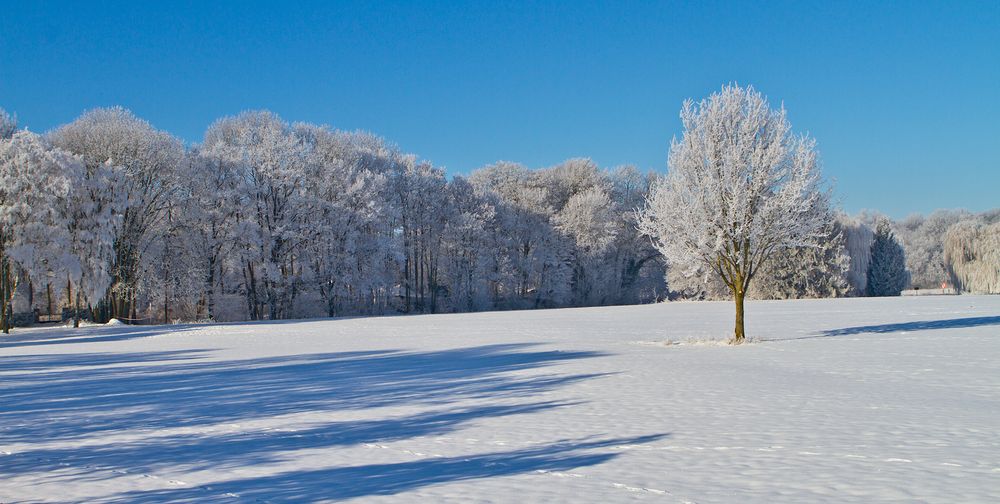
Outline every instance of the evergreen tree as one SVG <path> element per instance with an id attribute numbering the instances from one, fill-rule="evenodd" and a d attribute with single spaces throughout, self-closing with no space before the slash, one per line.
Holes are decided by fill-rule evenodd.
<path id="1" fill-rule="evenodd" d="M 909 280 L 905 265 L 905 255 L 902 247 L 893 234 L 888 219 L 882 217 L 877 224 L 874 240 L 871 246 L 871 260 L 867 275 L 867 292 L 869 296 L 898 296 Z"/>

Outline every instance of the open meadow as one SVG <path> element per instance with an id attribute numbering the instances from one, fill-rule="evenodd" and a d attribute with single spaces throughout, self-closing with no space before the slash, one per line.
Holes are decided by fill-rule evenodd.
<path id="1" fill-rule="evenodd" d="M 294 502 L 362 499 L 368 502 L 890 502 L 998 502 L 1000 494 L 1000 295 L 748 302 L 747 334 L 757 342 L 736 347 L 709 343 L 731 335 L 732 302 L 682 302 L 653 305 L 513 312 L 200 325 L 17 329 L 0 340 L 0 502 Z"/>

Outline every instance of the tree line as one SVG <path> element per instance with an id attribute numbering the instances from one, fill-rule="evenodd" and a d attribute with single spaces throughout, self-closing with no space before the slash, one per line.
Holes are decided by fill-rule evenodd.
<path id="1" fill-rule="evenodd" d="M 605 169 L 582 157 L 536 171 L 512 162 L 498 162 L 463 176 L 446 177 L 444 171 L 375 135 L 287 121 L 265 110 L 219 119 L 208 128 L 201 143 L 190 146 L 119 107 L 90 110 L 72 122 L 41 135 L 17 128 L 16 119 L 0 109 L 0 324 L 9 329 L 12 313 L 71 314 L 100 321 L 246 320 L 397 313 L 423 313 L 627 304 L 674 298 L 714 298 L 728 294 L 722 278 L 696 265 L 666 264 L 648 229 L 642 230 L 641 212 L 665 177 L 628 166 Z M 757 279 L 744 293 L 748 297 L 783 298 L 873 294 L 868 285 L 876 234 L 877 216 L 846 217 L 824 203 L 810 240 L 793 243 L 754 268 Z M 960 227 L 945 240 L 939 213 L 891 225 L 906 250 L 906 267 L 914 285 L 924 286 L 942 270 L 963 290 L 996 292 L 995 253 L 995 214 L 943 221 Z"/>
<path id="2" fill-rule="evenodd" d="M 296 317 L 445 312 L 637 303 L 665 297 L 662 268 L 651 245 L 635 230 L 633 210 L 641 205 L 653 177 L 628 166 L 605 171 L 587 159 L 573 159 L 539 171 L 505 161 L 481 168 L 467 177 L 446 178 L 445 172 L 373 135 L 285 121 L 271 112 L 257 111 L 220 119 L 209 127 L 201 144 L 189 146 L 118 107 L 88 111 L 76 120 L 42 135 L 20 130 L 6 113 L 0 151 L 2 292 L 4 315 L 31 308 L 45 314 L 68 306 L 100 321 L 116 318 L 135 321 L 278 319 Z"/>

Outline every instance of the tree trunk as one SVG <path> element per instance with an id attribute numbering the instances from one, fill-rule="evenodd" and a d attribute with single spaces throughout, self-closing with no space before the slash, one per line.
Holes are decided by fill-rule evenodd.
<path id="1" fill-rule="evenodd" d="M 12 276 L 12 267 L 9 261 L 6 261 L 4 272 L 4 288 L 6 295 L 4 299 L 5 307 L 4 330 L 4 334 L 9 334 L 12 324 L 12 311 L 13 313 L 12 299 L 16 292 L 16 283 Z"/>
<path id="2" fill-rule="evenodd" d="M 734 336 L 730 343 L 736 345 L 743 343 L 745 339 L 744 324 L 744 303 L 745 293 L 740 289 L 736 289 L 734 293 L 736 309 L 735 327 Z"/>
<path id="3" fill-rule="evenodd" d="M 0 307 L 0 327 L 4 334 L 9 334 L 9 318 L 7 298 L 12 294 L 9 292 L 7 278 L 7 273 L 9 266 L 7 259 L 2 255 L 0 255 L 0 303 L 3 303 Z"/>
<path id="4" fill-rule="evenodd" d="M 74 319 L 73 328 L 79 328 L 81 319 L 80 314 L 80 292 L 78 288 L 74 304 Z"/>

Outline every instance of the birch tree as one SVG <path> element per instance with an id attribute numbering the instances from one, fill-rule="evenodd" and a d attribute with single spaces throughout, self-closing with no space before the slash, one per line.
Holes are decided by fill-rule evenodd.
<path id="1" fill-rule="evenodd" d="M 736 313 L 733 345 L 744 342 L 744 300 L 752 282 L 764 263 L 776 252 L 785 248 L 812 246 L 824 237 L 830 217 L 828 192 L 823 188 L 814 140 L 793 134 L 784 109 L 772 109 L 766 98 L 751 87 L 729 85 L 696 104 L 690 100 L 685 102 L 680 115 L 684 128 L 683 138 L 671 142 L 667 176 L 657 181 L 638 218 L 639 230 L 651 237 L 672 268 L 677 268 L 686 274 L 695 274 L 700 270 L 721 278 L 734 298 Z"/>

